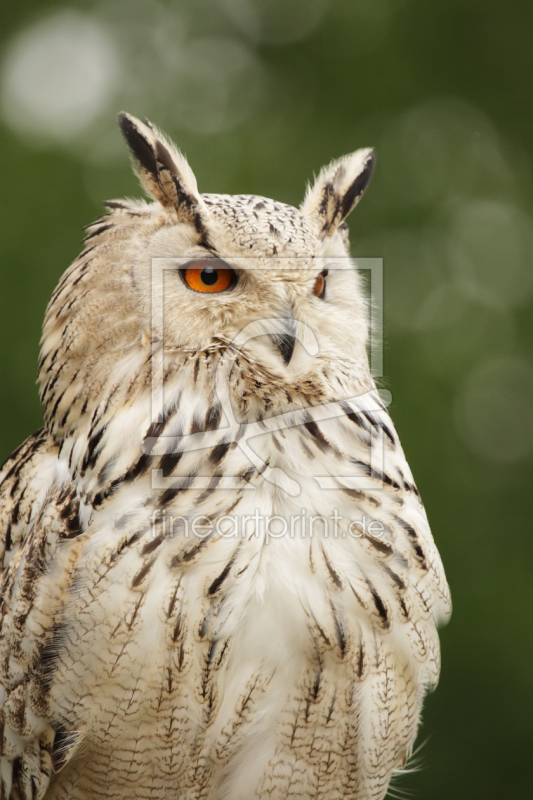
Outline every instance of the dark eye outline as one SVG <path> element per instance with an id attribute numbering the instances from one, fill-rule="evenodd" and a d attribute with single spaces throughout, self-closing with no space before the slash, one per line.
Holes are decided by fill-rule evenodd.
<path id="1" fill-rule="evenodd" d="M 315 282 L 314 295 L 320 299 L 325 299 L 326 289 L 326 278 L 328 274 L 329 270 L 328 269 L 324 269 L 317 278 Z M 316 291 L 320 278 L 322 281 L 322 288 L 319 294 Z"/>
<path id="2" fill-rule="evenodd" d="M 199 294 L 209 295 L 210 294 L 221 294 L 232 290 L 236 285 L 238 280 L 238 276 L 234 269 L 221 259 L 209 258 L 198 258 L 186 263 L 179 268 L 180 276 L 184 284 L 189 290 Z M 231 277 L 229 285 L 223 289 L 211 291 L 208 290 L 204 291 L 191 287 L 185 276 L 188 269 L 199 269 L 203 266 L 204 270 L 208 268 L 226 270 L 230 271 Z"/>

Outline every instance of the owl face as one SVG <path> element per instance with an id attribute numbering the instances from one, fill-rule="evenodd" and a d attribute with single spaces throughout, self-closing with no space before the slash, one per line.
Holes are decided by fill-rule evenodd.
<path id="1" fill-rule="evenodd" d="M 240 350 L 249 363 L 290 382 L 294 378 L 317 369 L 321 363 L 363 357 L 366 344 L 367 315 L 359 278 L 349 259 L 342 224 L 345 217 L 358 202 L 370 180 L 374 162 L 372 150 L 359 151 L 324 169 L 299 209 L 258 196 L 199 194 L 194 177 L 180 153 L 150 126 L 123 114 L 119 120 L 141 182 L 158 202 L 158 210 L 163 223 L 144 239 L 143 247 L 132 253 L 131 278 L 141 306 L 150 316 L 150 325 L 167 349 L 197 351 L 228 344 Z"/>
<path id="2" fill-rule="evenodd" d="M 41 394 L 47 420 L 62 430 L 77 406 L 101 402 L 133 373 L 140 385 L 146 383 L 153 353 L 164 354 L 165 364 L 183 364 L 188 354 L 230 352 L 241 357 L 237 369 L 246 370 L 247 378 L 285 390 L 306 384 L 328 383 L 327 369 L 337 367 L 336 373 L 367 378 L 367 311 L 358 275 L 348 257 L 345 218 L 362 196 L 370 180 L 374 163 L 373 150 L 360 150 L 323 168 L 299 209 L 261 197 L 199 194 L 193 173 L 181 153 L 152 126 L 123 113 L 118 120 L 127 143 L 135 170 L 154 203 L 110 201 L 108 214 L 89 227 L 85 250 L 64 275 L 48 307 L 43 333 L 40 370 Z"/>

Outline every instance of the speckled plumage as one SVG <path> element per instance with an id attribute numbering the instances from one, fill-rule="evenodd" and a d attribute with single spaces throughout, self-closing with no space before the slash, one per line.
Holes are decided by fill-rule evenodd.
<path id="1" fill-rule="evenodd" d="M 0 471 L 0 554 L 3 558 L 0 625 L 1 800 L 98 800 L 105 798 L 204 800 L 286 799 L 373 800 L 384 797 L 392 773 L 405 764 L 414 744 L 424 692 L 439 679 L 439 648 L 435 624 L 449 615 L 449 593 L 424 510 L 391 420 L 378 395 L 368 367 L 366 307 L 358 276 L 347 259 L 345 218 L 366 190 L 373 164 L 372 151 L 360 151 L 323 169 L 299 210 L 261 197 L 198 194 L 195 179 L 181 154 L 152 127 L 123 114 L 120 121 L 138 174 L 155 202 L 111 202 L 105 216 L 89 227 L 85 250 L 63 276 L 46 312 L 39 375 L 46 426 L 17 450 Z M 301 513 L 381 525 L 379 535 L 327 535 L 318 527 L 310 537 L 302 527 L 285 536 L 269 536 L 259 518 L 301 519 Z M 183 263 L 211 256 L 235 268 L 239 280 L 231 291 L 205 295 L 191 291 L 178 276 Z M 278 337 L 287 335 L 287 321 L 305 323 L 317 339 L 316 353 L 297 341 L 287 364 Z M 236 345 L 241 330 L 262 320 L 281 320 L 281 334 L 268 330 Z M 329 268 L 324 299 L 314 293 L 316 278 Z M 192 536 L 188 524 L 201 516 L 208 532 Z M 153 370 L 162 376 L 163 393 L 154 399 Z M 382 454 L 379 468 L 370 460 L 371 445 L 378 443 Z M 231 517 L 245 525 L 232 537 Z"/>

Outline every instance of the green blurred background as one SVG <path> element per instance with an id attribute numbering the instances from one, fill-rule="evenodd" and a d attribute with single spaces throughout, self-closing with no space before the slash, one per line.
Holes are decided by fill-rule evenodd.
<path id="1" fill-rule="evenodd" d="M 532 193 L 533 105 L 533 3 L 528 0 L 237 0 L 60 2 L 9 0 L 1 7 L 0 116 L 0 419 L 0 461 L 42 422 L 35 380 L 40 328 L 47 300 L 61 273 L 80 250 L 81 228 L 101 213 L 101 200 L 139 193 L 115 121 L 119 109 L 149 117 L 173 136 L 190 160 L 202 191 L 261 194 L 298 205 L 306 183 L 328 160 L 367 144 L 377 147 L 378 165 L 371 189 L 350 220 L 354 255 L 385 257 L 385 385 L 392 393 L 392 413 L 426 505 L 451 584 L 455 609 L 450 626 L 442 631 L 443 665 L 441 685 L 426 703 L 418 770 L 395 783 L 397 795 L 430 798 L 524 798 L 532 795 L 530 773 L 533 709 L 532 541 L 533 367 L 532 352 L 533 250 Z"/>

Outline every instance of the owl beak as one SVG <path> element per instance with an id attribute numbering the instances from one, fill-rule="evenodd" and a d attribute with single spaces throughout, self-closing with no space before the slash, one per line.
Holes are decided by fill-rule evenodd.
<path id="1" fill-rule="evenodd" d="M 285 367 L 290 363 L 294 352 L 296 341 L 296 322 L 292 315 L 288 317 L 279 319 L 280 328 L 279 332 L 274 333 L 270 335 L 270 339 L 274 346 L 281 356 Z"/>
<path id="2" fill-rule="evenodd" d="M 294 350 L 296 342 L 296 338 L 288 333 L 270 336 L 274 345 L 281 355 L 284 364 L 286 367 L 290 363 Z"/>

